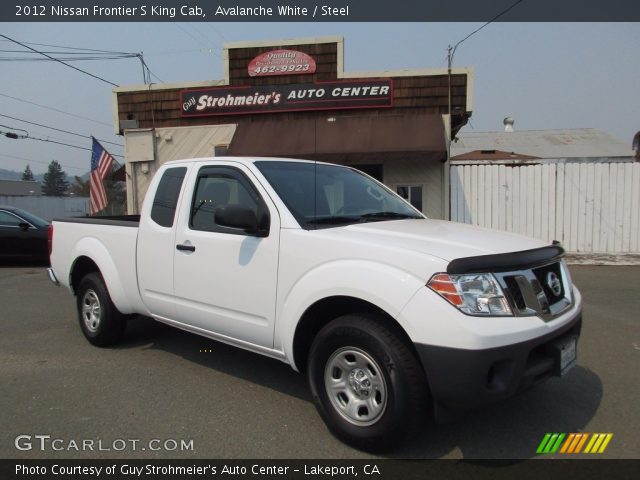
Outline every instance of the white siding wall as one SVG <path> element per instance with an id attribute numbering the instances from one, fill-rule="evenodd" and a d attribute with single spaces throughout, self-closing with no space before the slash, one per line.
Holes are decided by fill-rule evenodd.
<path id="1" fill-rule="evenodd" d="M 59 218 L 81 216 L 86 216 L 89 211 L 89 198 L 85 197 L 60 197 L 38 196 L 0 196 L 0 205 L 13 206 L 28 211 L 45 220 L 50 221 L 54 218 Z"/>
<path id="2" fill-rule="evenodd" d="M 444 164 L 438 161 L 412 160 L 392 160 L 384 163 L 384 183 L 395 191 L 399 185 L 421 185 L 423 191 L 422 200 L 423 212 L 427 217 L 437 219 L 442 219 L 444 211 L 443 174 Z"/>
<path id="3" fill-rule="evenodd" d="M 189 127 L 182 127 L 160 128 L 146 132 L 132 131 L 125 131 L 125 138 L 126 152 L 130 153 L 133 158 L 126 157 L 127 169 L 127 195 L 128 213 L 139 213 L 152 178 L 156 171 L 167 161 L 203 157 L 212 157 L 216 146 L 229 144 L 235 131 L 236 124 L 226 124 Z M 148 151 L 148 142 L 152 142 L 152 151 L 154 158 L 147 162 L 142 162 L 139 153 Z"/>
<path id="4" fill-rule="evenodd" d="M 567 251 L 595 253 L 640 253 L 640 163 L 618 162 L 559 161 L 548 163 L 518 166 L 499 164 L 452 164 L 451 169 L 451 220 L 533 236 L 546 241 L 560 240 Z"/>

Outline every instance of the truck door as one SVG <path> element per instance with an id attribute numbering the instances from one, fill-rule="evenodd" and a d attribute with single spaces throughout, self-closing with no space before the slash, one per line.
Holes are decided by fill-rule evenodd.
<path id="1" fill-rule="evenodd" d="M 149 192 L 156 192 L 151 205 L 145 204 L 141 217 L 138 234 L 138 241 L 136 254 L 139 290 L 142 299 L 152 315 L 170 319 L 175 318 L 175 312 L 173 284 L 174 269 L 173 260 L 173 253 L 175 249 L 175 217 L 181 190 L 187 168 L 182 166 L 168 168 L 151 183 Z"/>
<path id="2" fill-rule="evenodd" d="M 191 174 L 180 209 L 174 249 L 174 289 L 177 321 L 212 332 L 268 348 L 273 348 L 280 221 L 277 211 L 260 184 L 250 179 L 254 176 L 244 166 L 231 164 L 226 165 L 204 166 Z M 253 211 L 262 224 L 268 225 L 268 235 L 260 237 L 245 233 L 242 229 L 227 227 L 216 223 L 215 213 L 218 208 L 232 205 L 246 207 Z"/>

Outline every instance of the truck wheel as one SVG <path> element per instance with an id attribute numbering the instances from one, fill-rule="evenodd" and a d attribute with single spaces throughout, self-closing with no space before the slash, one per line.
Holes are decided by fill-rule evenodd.
<path id="1" fill-rule="evenodd" d="M 382 317 L 372 314 L 342 316 L 327 324 L 316 336 L 310 350 L 308 366 L 308 376 L 314 402 L 319 413 L 333 434 L 350 445 L 369 451 L 381 451 L 397 444 L 401 436 L 410 437 L 412 429 L 424 427 L 424 419 L 429 407 L 425 376 L 418 360 L 403 338 L 391 328 L 387 328 Z"/>
<path id="2" fill-rule="evenodd" d="M 126 318 L 116 308 L 113 304 L 100 274 L 92 273 L 87 275 L 81 280 L 77 290 L 77 307 L 80 326 L 84 335 L 91 344 L 101 347 L 106 347 L 114 345 L 122 338 L 126 325 Z"/>

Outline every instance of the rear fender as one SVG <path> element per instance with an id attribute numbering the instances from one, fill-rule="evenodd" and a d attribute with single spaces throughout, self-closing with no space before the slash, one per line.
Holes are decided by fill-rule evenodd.
<path id="1" fill-rule="evenodd" d="M 106 286 L 113 303 L 120 312 L 124 314 L 136 313 L 126 293 L 124 283 L 108 250 L 99 240 L 93 237 L 85 237 L 78 242 L 72 251 L 71 258 L 75 259 L 69 273 L 69 285 L 71 285 L 71 274 L 79 258 L 86 257 L 93 261 L 97 266 Z"/>

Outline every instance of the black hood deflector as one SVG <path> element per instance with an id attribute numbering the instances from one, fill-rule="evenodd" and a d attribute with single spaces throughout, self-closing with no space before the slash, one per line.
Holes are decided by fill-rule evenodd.
<path id="1" fill-rule="evenodd" d="M 539 248 L 514 252 L 458 258 L 453 260 L 447 265 L 447 274 L 458 274 L 513 271 L 524 270 L 558 261 L 564 256 L 565 252 L 558 244 Z"/>

